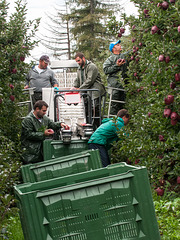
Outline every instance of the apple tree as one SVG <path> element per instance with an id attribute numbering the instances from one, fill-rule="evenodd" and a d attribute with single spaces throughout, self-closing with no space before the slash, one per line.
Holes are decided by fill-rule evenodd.
<path id="1" fill-rule="evenodd" d="M 0 176 L 1 180 L 0 183 L 0 224 L 4 220 L 7 214 L 11 212 L 13 204 L 12 187 L 14 182 L 18 180 L 18 171 L 20 164 L 20 144 L 19 139 L 21 124 L 20 114 L 21 110 L 17 103 L 23 100 L 22 90 L 24 85 L 24 78 L 27 71 L 30 67 L 30 64 L 25 63 L 25 58 L 30 55 L 29 51 L 34 47 L 36 43 L 33 39 L 34 35 L 37 30 L 39 23 L 39 19 L 31 21 L 26 21 L 26 4 L 24 4 L 22 0 L 17 0 L 15 4 L 15 10 L 13 14 L 8 14 L 9 7 L 6 1 L 2 0 L 0 3 L 0 124 Z"/>
<path id="2" fill-rule="evenodd" d="M 157 0 L 150 0 L 146 1 L 140 0 L 132 0 L 138 8 L 138 17 L 123 15 L 124 23 L 124 28 L 129 27 L 131 39 L 131 61 L 129 65 L 128 76 L 129 84 L 125 86 L 127 92 L 126 101 L 126 107 L 132 116 L 128 128 L 128 137 L 123 136 L 120 132 L 122 140 L 118 142 L 116 153 L 112 154 L 113 161 L 126 161 L 129 163 L 147 166 L 154 188 L 163 190 L 163 195 L 165 190 L 172 191 L 177 191 L 180 186 L 178 180 L 180 173 L 180 97 L 179 93 L 180 85 L 180 28 L 179 24 L 180 17 L 179 13 L 180 9 L 180 3 L 176 0 L 169 0 L 165 1 Z"/>

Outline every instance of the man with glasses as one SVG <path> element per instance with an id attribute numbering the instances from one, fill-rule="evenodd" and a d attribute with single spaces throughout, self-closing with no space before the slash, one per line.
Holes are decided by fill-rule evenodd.
<path id="1" fill-rule="evenodd" d="M 50 60 L 48 56 L 46 55 L 42 55 L 39 60 L 39 64 L 34 66 L 33 67 L 29 72 L 26 77 L 26 84 L 24 88 L 26 89 L 35 87 L 34 94 L 32 97 L 33 102 L 33 106 L 37 100 L 42 100 L 42 88 L 45 88 L 58 87 L 58 83 L 56 79 L 55 78 L 54 72 L 50 69 L 48 67 L 49 62 L 50 64 Z"/>

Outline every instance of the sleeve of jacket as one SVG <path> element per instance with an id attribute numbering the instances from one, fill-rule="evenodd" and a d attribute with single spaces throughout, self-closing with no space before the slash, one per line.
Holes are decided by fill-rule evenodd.
<path id="1" fill-rule="evenodd" d="M 52 120 L 48 119 L 48 128 L 55 130 L 61 129 L 61 123 L 59 122 L 53 122 Z"/>
<path id="2" fill-rule="evenodd" d="M 56 84 L 58 84 L 58 82 L 56 78 L 55 79 L 55 75 L 53 71 L 52 70 L 51 79 L 51 85 L 54 86 Z"/>
<path id="3" fill-rule="evenodd" d="M 98 70 L 95 64 L 91 63 L 91 64 L 87 66 L 86 78 L 84 82 L 80 87 L 80 89 L 90 89 L 93 85 L 95 82 L 98 75 Z"/>
<path id="4" fill-rule="evenodd" d="M 75 80 L 74 81 L 73 85 L 75 88 L 79 88 L 80 86 L 80 81 L 78 73 L 77 72 L 77 76 Z"/>
<path id="5" fill-rule="evenodd" d="M 104 62 L 103 67 L 104 72 L 106 75 L 111 74 L 117 73 L 118 71 L 122 71 L 123 69 L 123 65 L 119 66 L 116 64 L 117 59 L 116 59 L 111 56 Z"/>
<path id="6" fill-rule="evenodd" d="M 35 127 L 31 119 L 29 118 L 27 118 L 23 120 L 22 124 L 22 128 L 23 134 L 26 138 L 26 139 L 34 141 L 40 141 L 45 139 L 44 133 L 41 131 L 35 131 Z"/>
<path id="7" fill-rule="evenodd" d="M 30 72 L 28 72 L 26 76 L 26 81 L 25 86 L 29 85 L 27 86 L 29 86 L 30 82 Z"/>

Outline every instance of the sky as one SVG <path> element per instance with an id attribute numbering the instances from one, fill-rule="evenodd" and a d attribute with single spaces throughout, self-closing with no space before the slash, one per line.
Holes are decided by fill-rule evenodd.
<path id="1" fill-rule="evenodd" d="M 52 14 L 56 12 L 55 8 L 58 8 L 63 5 L 64 1 L 65 0 L 22 0 L 27 3 L 27 20 L 33 20 L 37 18 L 41 18 L 41 20 L 39 28 L 38 35 L 41 34 L 48 33 L 45 29 L 45 24 L 47 21 L 47 16 L 46 14 L 52 13 Z M 46 49 L 42 44 L 38 44 L 40 45 L 34 48 L 31 52 L 31 54 L 32 58 L 29 58 L 28 61 L 32 60 L 39 59 L 40 56 L 44 54 L 50 55 L 50 50 Z M 128 15 L 133 14 L 137 14 L 137 10 L 134 5 L 134 4 L 129 1 L 131 0 L 121 0 L 121 5 L 124 9 L 125 13 Z M 10 4 L 9 7 L 9 12 L 10 14 L 14 11 L 15 1 L 16 0 L 8 0 L 6 1 Z"/>

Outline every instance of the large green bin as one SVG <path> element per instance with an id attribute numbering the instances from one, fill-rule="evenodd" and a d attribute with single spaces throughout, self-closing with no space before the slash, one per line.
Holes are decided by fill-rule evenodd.
<path id="1" fill-rule="evenodd" d="M 102 166 L 100 155 L 98 150 L 87 150 L 82 152 L 62 157 L 57 158 L 43 162 L 33 164 L 23 165 L 21 168 L 22 178 L 24 183 L 27 182 L 37 182 L 59 177 L 65 176 L 87 171 L 95 169 L 101 168 Z"/>
<path id="2" fill-rule="evenodd" d="M 48 160 L 59 157 L 76 153 L 86 150 L 88 150 L 88 140 L 81 140 L 77 139 L 71 140 L 71 143 L 69 144 L 64 144 L 62 140 L 55 140 L 46 139 L 43 143 L 43 154 L 45 162 L 47 160 Z"/>
<path id="3" fill-rule="evenodd" d="M 139 239 L 148 240 L 160 240 L 160 238 L 148 177 L 146 168 L 129 166 L 124 163 L 109 165 L 108 167 L 64 177 L 30 184 L 24 184 L 15 186 L 15 195 L 19 201 L 20 213 L 25 239 L 26 240 L 81 240 L 116 240 L 114 239 L 133 240 Z"/>

